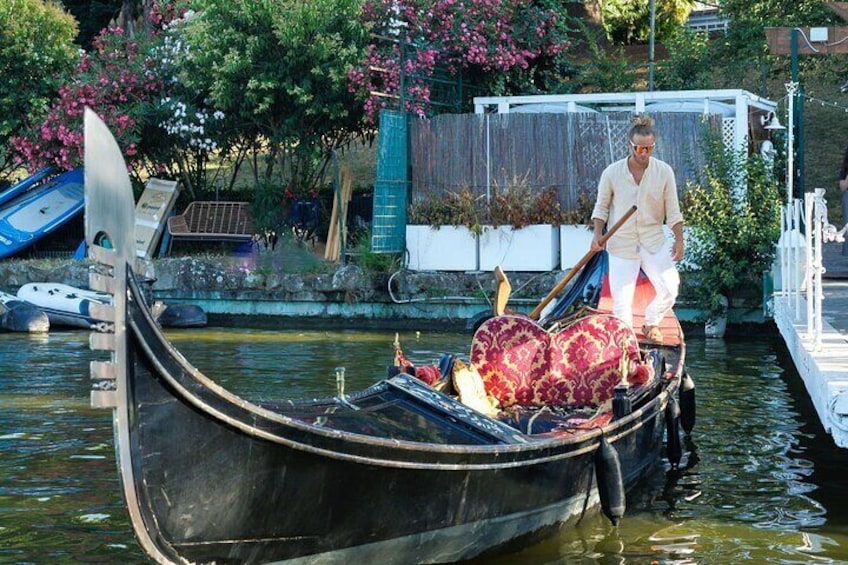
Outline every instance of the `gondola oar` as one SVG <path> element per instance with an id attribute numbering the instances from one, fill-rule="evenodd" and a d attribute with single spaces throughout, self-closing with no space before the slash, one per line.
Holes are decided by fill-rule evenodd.
<path id="1" fill-rule="evenodd" d="M 595 255 L 596 251 L 590 248 L 587 254 L 583 256 L 571 270 L 542 300 L 530 314 L 531 319 L 537 320 L 545 306 L 558 295 L 591 258 Z M 634 204 L 631 209 L 626 212 L 602 237 L 600 241 L 602 247 L 610 237 L 636 212 L 637 208 Z"/>

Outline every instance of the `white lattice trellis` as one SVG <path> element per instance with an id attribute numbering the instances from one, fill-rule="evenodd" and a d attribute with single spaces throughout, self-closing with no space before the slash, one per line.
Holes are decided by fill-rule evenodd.
<path id="1" fill-rule="evenodd" d="M 580 148 L 582 160 L 593 168 L 601 170 L 610 163 L 628 156 L 628 147 L 620 141 L 626 138 L 630 123 L 627 119 L 612 119 L 608 117 L 605 121 L 605 131 L 599 132 L 597 124 L 590 122 L 577 122 L 580 139 L 586 141 Z M 603 144 L 599 148 L 598 144 Z"/>
<path id="2" fill-rule="evenodd" d="M 508 113 L 516 107 L 537 105 L 558 108 L 557 112 L 574 112 L 580 107 L 603 112 L 658 112 L 667 111 L 696 112 L 704 114 L 719 114 L 723 116 L 722 138 L 725 146 L 736 151 L 745 149 L 748 145 L 750 131 L 748 119 L 761 117 L 776 111 L 777 103 L 741 89 L 699 90 L 566 94 L 493 97 L 474 97 L 475 114 L 483 114 L 495 111 L 500 114 Z M 672 105 L 672 109 L 660 110 L 655 108 L 664 105 Z M 615 151 L 609 148 L 604 152 L 609 156 Z"/>
<path id="3" fill-rule="evenodd" d="M 735 132 L 736 118 L 722 118 L 722 140 L 725 147 L 731 149 L 735 147 Z"/>

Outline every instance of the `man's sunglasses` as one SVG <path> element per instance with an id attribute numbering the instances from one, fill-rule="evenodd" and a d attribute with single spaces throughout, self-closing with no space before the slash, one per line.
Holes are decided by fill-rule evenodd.
<path id="1" fill-rule="evenodd" d="M 635 144 L 631 141 L 629 143 L 635 154 L 640 155 L 650 155 L 654 149 L 655 144 L 647 145 L 639 145 Z"/>

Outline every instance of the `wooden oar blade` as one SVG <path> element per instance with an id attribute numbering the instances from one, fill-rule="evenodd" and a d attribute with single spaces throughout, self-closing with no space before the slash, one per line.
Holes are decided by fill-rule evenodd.
<path id="1" fill-rule="evenodd" d="M 494 274 L 496 282 L 495 295 L 493 307 L 494 315 L 497 316 L 504 315 L 511 292 L 511 286 L 506 275 L 499 264 L 494 270 Z"/>

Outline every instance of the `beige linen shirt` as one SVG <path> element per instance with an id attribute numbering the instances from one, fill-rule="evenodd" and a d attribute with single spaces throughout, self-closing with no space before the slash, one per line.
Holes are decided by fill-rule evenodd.
<path id="1" fill-rule="evenodd" d="M 602 173 L 598 188 L 598 196 L 591 218 L 603 220 L 609 226 L 613 225 L 635 204 L 638 211 L 608 240 L 606 248 L 611 255 L 627 259 L 637 259 L 639 246 L 643 246 L 652 253 L 659 251 L 666 242 L 663 226 L 664 220 L 670 228 L 683 221 L 678 199 L 675 177 L 672 169 L 667 163 L 651 157 L 640 184 L 636 183 L 628 167 L 626 158 L 611 164 Z"/>

